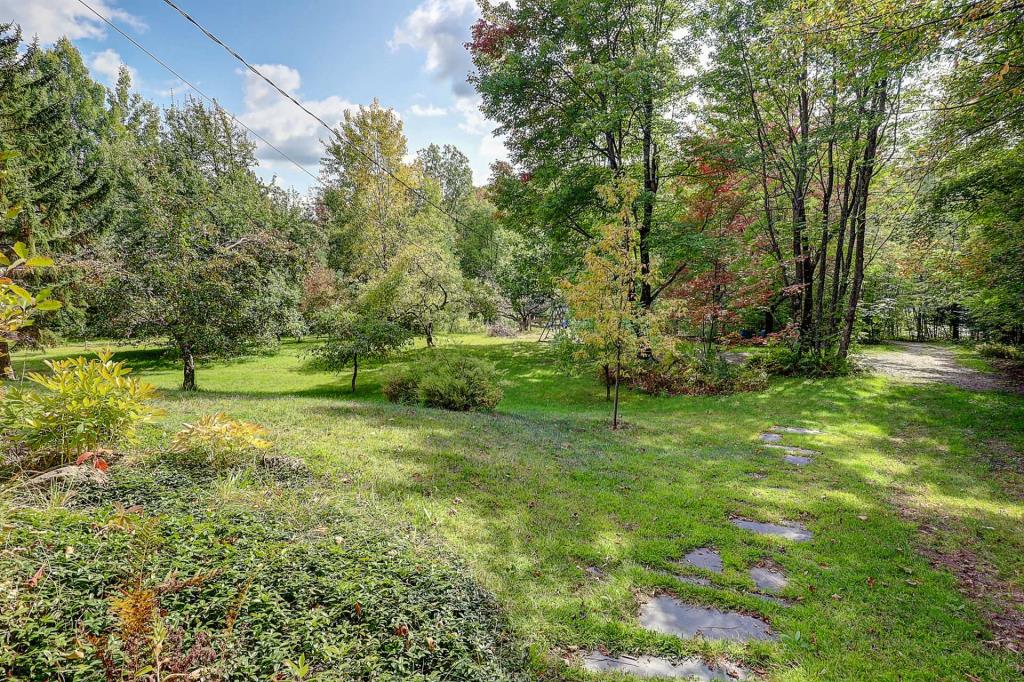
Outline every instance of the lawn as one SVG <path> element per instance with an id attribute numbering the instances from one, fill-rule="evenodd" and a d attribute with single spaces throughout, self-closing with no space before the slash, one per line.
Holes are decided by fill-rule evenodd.
<path id="1" fill-rule="evenodd" d="M 221 411 L 270 427 L 278 450 L 307 460 L 335 505 L 363 513 L 402 534 L 434 539 L 467 567 L 477 582 L 496 597 L 519 641 L 529 647 L 532 674 L 547 679 L 605 679 L 571 664 L 583 650 L 729 658 L 773 680 L 1017 680 L 1024 658 L 994 644 L 983 613 L 994 605 L 965 598 L 952 574 L 929 559 L 964 549 L 1008 588 L 1024 589 L 1024 478 L 1019 465 L 1024 446 L 1024 397 L 972 392 L 940 385 L 908 386 L 870 375 L 828 380 L 775 379 L 766 392 L 722 397 L 654 397 L 625 393 L 621 411 L 628 427 L 613 433 L 602 386 L 594 378 L 559 375 L 545 344 L 462 335 L 444 339 L 445 346 L 493 361 L 502 372 L 505 397 L 494 414 L 460 414 L 389 404 L 380 397 L 381 366 L 361 367 L 356 394 L 349 393 L 348 376 L 309 369 L 302 354 L 310 343 L 286 343 L 278 354 L 199 366 L 200 393 L 179 392 L 180 370 L 151 349 L 126 349 L 119 355 L 159 389 L 164 414 L 140 447 L 152 450 L 195 415 Z M 688 602 L 759 615 L 780 635 L 778 641 L 743 644 L 673 637 L 645 630 L 636 623 L 639 599 L 657 592 L 669 592 Z M 780 451 L 759 447 L 758 435 L 772 425 L 813 427 L 826 432 L 819 436 L 786 435 L 786 443 L 823 451 L 808 467 L 786 464 Z M 698 547 L 713 547 L 722 555 L 724 570 L 702 586 L 677 580 L 679 558 Z M 746 569 L 768 558 L 788 574 L 787 606 L 758 599 Z M 753 534 L 730 524 L 731 515 L 762 521 L 799 521 L 814 533 L 812 541 L 799 543 Z M 44 355 L 28 353 L 17 356 L 18 367 L 38 367 Z M 46 353 L 48 357 L 79 354 L 83 346 L 65 346 Z"/>

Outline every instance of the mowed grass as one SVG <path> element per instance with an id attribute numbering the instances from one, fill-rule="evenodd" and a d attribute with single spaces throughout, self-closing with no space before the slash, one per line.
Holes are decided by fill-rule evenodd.
<path id="1" fill-rule="evenodd" d="M 221 411 L 271 427 L 278 450 L 304 458 L 331 482 L 340 503 L 383 513 L 398 525 L 440 537 L 499 599 L 520 638 L 531 647 L 536 674 L 549 679 L 603 679 L 562 663 L 580 649 L 602 646 L 613 652 L 721 656 L 744 663 L 772 680 L 1017 680 L 1023 659 L 992 645 L 979 606 L 961 596 L 951 573 L 934 568 L 918 549 L 970 548 L 1012 587 L 1024 587 L 1024 476 L 1005 463 L 1024 453 L 1024 397 L 992 393 L 974 393 L 939 385 L 913 387 L 870 375 L 831 380 L 778 380 L 764 393 L 719 397 L 649 397 L 625 392 L 622 409 L 627 428 L 611 432 L 603 387 L 592 377 L 569 378 L 557 372 L 547 346 L 530 341 L 456 335 L 443 341 L 451 350 L 489 359 L 502 371 L 506 397 L 494 414 L 462 414 L 387 404 L 380 395 L 381 366 L 361 368 L 357 393 L 348 392 L 349 376 L 309 369 L 302 354 L 311 343 L 286 343 L 279 354 L 200 366 L 198 394 L 178 392 L 180 369 L 153 350 L 127 349 L 119 356 L 162 389 L 159 402 L 167 413 L 145 439 L 152 448 L 196 415 Z M 761 615 L 781 637 L 777 642 L 743 644 L 688 640 L 648 632 L 636 624 L 640 597 L 665 590 L 689 602 Z M 823 451 L 812 465 L 800 468 L 784 463 L 780 452 L 758 447 L 757 434 L 774 424 L 820 428 L 824 436 L 786 436 L 786 443 Z M 673 562 L 702 545 L 719 550 L 726 566 L 711 588 L 676 581 Z M 780 564 L 791 580 L 783 594 L 796 602 L 788 608 L 743 593 L 754 588 L 745 571 L 763 558 Z M 729 524 L 731 514 L 763 521 L 800 521 L 815 533 L 812 542 L 796 543 L 751 534 Z M 19 354 L 18 366 L 38 367 L 42 358 L 81 353 L 83 346 L 66 346 L 44 354 Z M 590 577 L 587 566 L 602 570 L 604 579 Z M 423 351 L 416 348 L 399 358 L 407 362 Z"/>

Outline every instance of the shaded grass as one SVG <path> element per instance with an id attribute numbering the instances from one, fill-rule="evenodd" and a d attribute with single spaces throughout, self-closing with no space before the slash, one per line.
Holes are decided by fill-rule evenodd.
<path id="1" fill-rule="evenodd" d="M 152 350 L 135 349 L 127 360 L 161 388 L 166 417 L 148 436 L 148 446 L 166 442 L 168 435 L 197 414 L 221 411 L 268 425 L 277 435 L 279 449 L 305 458 L 317 471 L 329 477 L 342 504 L 373 507 L 396 521 L 444 539 L 507 610 L 518 636 L 532 645 L 537 673 L 561 679 L 583 678 L 576 668 L 563 668 L 554 655 L 580 645 L 647 653 L 729 655 L 777 680 L 864 679 L 1014 679 L 1022 659 L 984 644 L 988 635 L 978 609 L 959 594 L 950 573 L 934 569 L 916 550 L 923 542 L 938 548 L 968 544 L 1010 584 L 1024 588 L 1024 502 L 1007 494 L 1007 480 L 992 477 L 981 454 L 994 439 L 1018 453 L 1024 452 L 1024 398 L 1002 394 L 965 392 L 948 386 L 904 386 L 881 377 L 775 381 L 765 393 L 712 397 L 657 398 L 626 393 L 622 406 L 628 429 L 611 432 L 603 389 L 596 380 L 560 376 L 542 344 L 463 336 L 446 343 L 495 363 L 504 374 L 505 399 L 494 414 L 459 414 L 388 404 L 379 395 L 380 365 L 361 366 L 359 390 L 350 395 L 347 377 L 311 369 L 302 361 L 303 344 L 287 343 L 278 355 L 200 367 L 198 394 L 178 392 L 179 370 Z M 665 589 L 695 603 L 738 609 L 766 617 L 783 638 L 777 643 L 740 644 L 678 639 L 648 632 L 636 626 L 637 595 Z M 773 424 L 821 427 L 824 437 L 786 436 L 786 442 L 824 451 L 809 468 L 786 466 L 779 452 L 757 447 L 756 434 Z M 726 569 L 711 589 L 689 585 L 662 573 L 690 549 L 710 545 L 721 551 Z M 753 588 L 745 569 L 765 557 L 783 566 L 792 581 L 784 594 L 797 602 L 789 609 L 742 593 Z M 766 521 L 800 520 L 816 533 L 813 542 L 797 544 L 752 535 L 728 523 L 733 514 Z M 916 529 L 921 517 L 935 520 L 936 531 L 924 538 Z M 607 578 L 594 581 L 584 569 L 597 565 Z M 76 354 L 80 349 L 64 347 L 49 355 Z M 415 349 L 399 359 L 407 363 L 423 350 Z M 42 355 L 19 357 L 34 366 Z"/>

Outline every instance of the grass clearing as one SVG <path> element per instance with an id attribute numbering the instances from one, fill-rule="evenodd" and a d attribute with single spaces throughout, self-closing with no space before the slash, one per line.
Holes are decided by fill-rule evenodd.
<path id="1" fill-rule="evenodd" d="M 489 360 L 502 371 L 505 397 L 495 413 L 453 413 L 386 403 L 380 394 L 381 365 L 361 367 L 357 392 L 348 392 L 348 377 L 309 369 L 301 357 L 306 344 L 288 343 L 275 355 L 199 367 L 199 393 L 180 393 L 180 370 L 151 349 L 128 349 L 118 356 L 162 389 L 159 402 L 167 415 L 147 434 L 143 448 L 166 444 L 173 432 L 196 415 L 221 412 L 270 427 L 281 452 L 306 459 L 340 509 L 366 510 L 396 532 L 421 534 L 442 541 L 501 604 L 517 637 L 531 647 L 533 673 L 551 679 L 598 679 L 560 661 L 580 647 L 668 655 L 726 656 L 777 680 L 868 679 L 1015 679 L 1024 659 L 990 644 L 981 606 L 962 597 L 950 572 L 934 568 L 918 548 L 940 551 L 969 546 L 1007 585 L 1024 589 L 1024 502 L 1021 472 L 1003 468 L 995 477 L 985 455 L 995 441 L 1018 459 L 1024 450 L 1024 398 L 999 393 L 974 393 L 940 385 L 912 386 L 864 376 L 827 380 L 779 379 L 764 393 L 714 397 L 659 398 L 625 393 L 621 409 L 628 428 L 612 433 L 602 385 L 590 377 L 568 378 L 557 373 L 543 344 L 461 335 L 444 341 L 460 351 Z M 689 602 L 760 614 L 780 636 L 779 642 L 738 643 L 681 639 L 647 631 L 637 626 L 638 595 L 668 591 Z M 757 434 L 774 424 L 820 428 L 824 436 L 786 435 L 786 443 L 823 451 L 805 468 L 784 464 L 780 451 L 758 447 Z M 675 562 L 692 549 L 708 545 L 720 551 L 725 568 L 709 588 L 678 581 Z M 771 559 L 789 574 L 789 608 L 745 594 L 755 587 L 745 571 L 763 559 Z M 815 533 L 812 542 L 799 543 L 753 535 L 728 523 L 731 514 L 762 521 L 800 521 Z M 259 489 L 241 480 L 208 486 L 206 493 L 226 504 L 258 505 Z M 51 357 L 80 353 L 83 347 L 65 346 L 44 355 Z M 22 354 L 17 362 L 37 367 L 44 354 Z M 604 578 L 592 578 L 586 568 L 599 568 Z"/>

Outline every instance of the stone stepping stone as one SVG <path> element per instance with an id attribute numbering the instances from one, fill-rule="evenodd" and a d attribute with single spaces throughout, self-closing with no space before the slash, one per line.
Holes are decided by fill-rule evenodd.
<path id="1" fill-rule="evenodd" d="M 825 432 L 815 429 L 800 427 L 782 426 L 777 425 L 770 427 L 769 431 L 776 433 L 780 433 L 802 435 L 823 435 Z"/>
<path id="2" fill-rule="evenodd" d="M 673 578 L 681 582 L 698 586 L 707 587 L 711 586 L 712 582 L 708 579 L 703 577 L 678 574 L 672 574 Z"/>
<path id="3" fill-rule="evenodd" d="M 641 626 L 649 630 L 683 638 L 695 637 L 699 635 L 710 640 L 724 640 L 740 642 L 755 640 L 772 640 L 776 639 L 768 623 L 755 617 L 733 612 L 690 605 L 666 595 L 660 595 L 642 604 L 639 618 Z"/>
<path id="4" fill-rule="evenodd" d="M 799 466 L 805 466 L 810 464 L 814 461 L 809 457 L 798 455 L 790 454 L 784 455 L 784 460 L 788 463 L 793 464 Z"/>
<path id="5" fill-rule="evenodd" d="M 795 541 L 807 541 L 813 538 L 813 533 L 800 524 L 795 523 L 779 524 L 753 521 L 748 519 L 740 518 L 734 518 L 730 521 L 736 526 L 763 535 L 772 535 Z"/>
<path id="6" fill-rule="evenodd" d="M 781 442 L 782 438 L 780 434 L 773 433 L 769 433 L 765 432 L 760 434 L 759 437 L 760 441 L 764 443 L 777 443 Z"/>
<path id="7" fill-rule="evenodd" d="M 773 595 L 766 594 L 755 592 L 746 592 L 744 593 L 764 601 L 774 603 L 784 607 L 788 607 L 792 606 L 792 602 L 787 599 Z"/>
<path id="8" fill-rule="evenodd" d="M 764 444 L 763 447 L 784 450 L 787 454 L 803 456 L 814 456 L 823 454 L 820 451 L 788 445 L 772 444 Z"/>
<path id="9" fill-rule="evenodd" d="M 774 594 L 781 592 L 788 584 L 788 580 L 782 571 L 765 567 L 754 567 L 749 570 L 749 575 L 759 590 Z"/>
<path id="10" fill-rule="evenodd" d="M 642 678 L 696 679 L 705 682 L 721 680 L 741 680 L 750 679 L 748 672 L 742 668 L 733 664 L 725 663 L 710 666 L 698 657 L 690 657 L 674 662 L 667 659 L 645 655 L 636 657 L 625 655 L 613 658 L 598 651 L 591 651 L 583 656 L 583 668 L 591 672 L 618 672 Z"/>
<path id="11" fill-rule="evenodd" d="M 711 571 L 715 573 L 722 573 L 723 565 L 721 557 L 719 553 L 713 549 L 709 548 L 700 548 L 692 551 L 685 555 L 683 561 L 693 566 Z"/>

